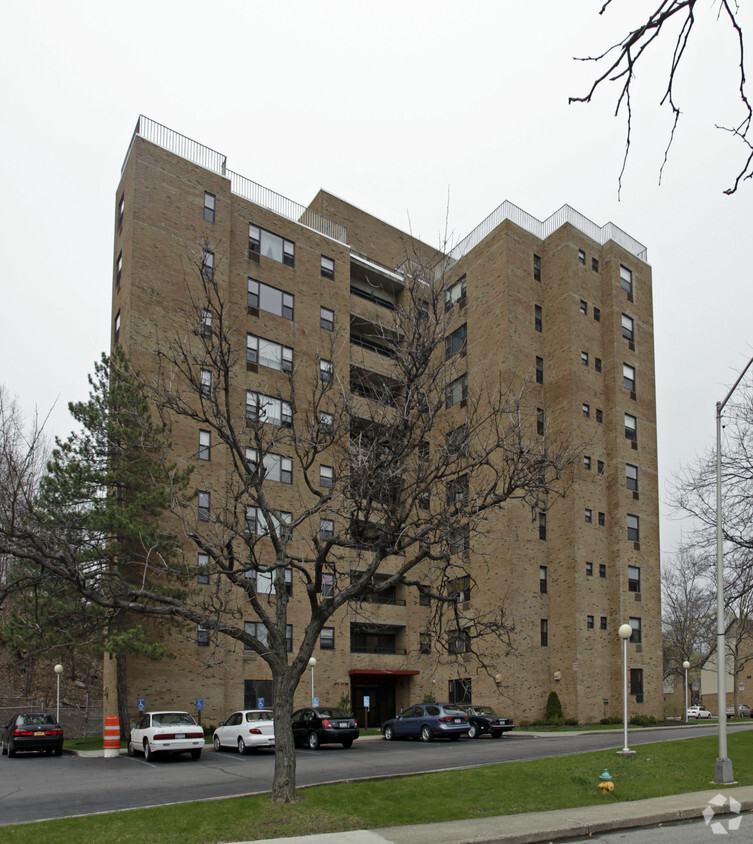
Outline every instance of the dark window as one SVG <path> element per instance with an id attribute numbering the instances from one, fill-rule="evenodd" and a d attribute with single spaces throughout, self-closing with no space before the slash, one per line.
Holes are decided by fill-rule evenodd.
<path id="1" fill-rule="evenodd" d="M 472 678 L 463 678 L 461 679 L 453 679 L 449 681 L 448 688 L 448 702 L 453 704 L 464 705 L 470 705 L 472 702 Z"/>
<path id="2" fill-rule="evenodd" d="M 629 490 L 638 491 L 638 467 L 629 463 L 625 465 L 626 488 Z"/>
<path id="3" fill-rule="evenodd" d="M 469 480 L 468 475 L 464 474 L 448 482 L 447 487 L 447 500 L 448 504 L 459 502 L 467 498 L 469 494 Z"/>
<path id="4" fill-rule="evenodd" d="M 600 321 L 600 309 L 594 306 L 593 311 L 593 317 L 596 322 Z"/>
<path id="5" fill-rule="evenodd" d="M 324 307 L 320 307 L 320 328 L 330 331 L 334 331 L 334 311 Z"/>
<path id="6" fill-rule="evenodd" d="M 120 285 L 122 275 L 123 261 L 122 250 L 117 257 L 116 264 L 116 286 Z"/>
<path id="7" fill-rule="evenodd" d="M 536 382 L 540 384 L 544 384 L 544 362 L 542 357 L 536 356 L 536 367 L 535 371 L 536 375 Z"/>
<path id="8" fill-rule="evenodd" d="M 543 408 L 537 408 L 537 434 L 541 436 L 545 435 L 545 414 Z"/>
<path id="9" fill-rule="evenodd" d="M 605 526 L 605 513 L 603 512 L 598 512 L 598 525 L 601 526 Z"/>
<path id="10" fill-rule="evenodd" d="M 599 574 L 600 578 L 606 578 L 606 564 L 599 564 Z"/>
<path id="11" fill-rule="evenodd" d="M 543 331 L 543 311 L 541 306 L 535 304 L 534 309 L 534 321 L 535 329 L 538 333 Z"/>
<path id="12" fill-rule="evenodd" d="M 211 457 L 211 431 L 201 430 L 199 432 L 198 460 L 210 461 Z"/>
<path id="13" fill-rule="evenodd" d="M 453 532 L 449 539 L 449 549 L 451 554 L 458 554 L 470 549 L 470 536 L 468 530 L 459 530 L 454 532 Z"/>
<path id="14" fill-rule="evenodd" d="M 582 250 L 578 250 L 578 260 L 580 264 L 585 265 L 586 263 L 586 253 Z"/>
<path id="15" fill-rule="evenodd" d="M 539 512 L 538 520 L 539 530 L 539 540 L 546 540 L 547 536 L 546 513 L 542 512 Z"/>
<path id="16" fill-rule="evenodd" d="M 462 630 L 451 631 L 448 636 L 448 652 L 454 654 L 463 654 L 470 651 L 470 636 L 468 631 Z"/>
<path id="17" fill-rule="evenodd" d="M 200 625 L 197 625 L 197 646 L 209 646 L 209 634 L 208 630 Z"/>
<path id="18" fill-rule="evenodd" d="M 256 253 L 271 258 L 288 266 L 295 267 L 295 244 L 292 242 L 250 223 L 249 228 L 249 255 Z"/>
<path id="19" fill-rule="evenodd" d="M 586 301 L 584 300 L 580 300 L 580 312 L 585 315 L 587 314 L 588 310 L 588 306 Z"/>
<path id="20" fill-rule="evenodd" d="M 623 313 L 621 318 L 622 332 L 622 336 L 629 341 L 634 341 L 634 322 L 633 318 Z"/>
<path id="21" fill-rule="evenodd" d="M 602 372 L 602 361 L 600 358 L 596 357 L 594 361 L 595 368 L 596 372 Z"/>
<path id="22" fill-rule="evenodd" d="M 591 470 L 591 457 L 589 456 L 584 456 L 583 460 L 584 462 L 584 469 L 587 470 Z"/>
<path id="23" fill-rule="evenodd" d="M 244 709 L 255 709 L 262 708 L 261 704 L 262 700 L 264 708 L 273 708 L 274 704 L 274 681 L 270 680 L 244 680 Z"/>
<path id="24" fill-rule="evenodd" d="M 447 359 L 465 349 L 467 344 L 467 325 L 463 324 L 445 338 L 445 358 Z"/>
<path id="25" fill-rule="evenodd" d="M 471 582 L 469 576 L 463 576 L 449 581 L 447 585 L 448 597 L 458 603 L 468 602 L 471 598 Z"/>
<path id="26" fill-rule="evenodd" d="M 635 416 L 625 413 L 624 417 L 625 435 L 626 439 L 637 443 L 637 421 Z"/>
<path id="27" fill-rule="evenodd" d="M 592 510 L 589 508 L 585 508 L 585 522 L 589 524 L 592 522 Z"/>
<path id="28" fill-rule="evenodd" d="M 598 259 L 594 258 L 592 258 L 592 270 L 595 272 L 599 272 L 599 263 Z"/>
<path id="29" fill-rule="evenodd" d="M 201 273 L 203 278 L 207 280 L 212 280 L 214 277 L 215 263 L 215 257 L 213 252 L 205 250 L 202 254 L 202 262 Z"/>
<path id="30" fill-rule="evenodd" d="M 641 592 L 641 580 L 640 567 L 634 566 L 628 566 L 628 587 L 630 592 L 639 593 Z"/>
<path id="31" fill-rule="evenodd" d="M 587 615 L 587 629 L 591 630 L 594 629 L 594 616 L 592 615 Z"/>
<path id="32" fill-rule="evenodd" d="M 637 515 L 627 514 L 627 537 L 629 541 L 638 542 L 640 541 L 639 526 L 639 518 Z"/>
<path id="33" fill-rule="evenodd" d="M 467 374 L 463 374 L 452 382 L 446 388 L 446 409 L 451 407 L 462 401 L 467 399 Z"/>
<path id="34" fill-rule="evenodd" d="M 114 323 L 114 343 L 117 344 L 119 340 L 119 336 L 121 324 L 121 316 L 120 311 L 118 311 L 115 318 Z"/>
<path id="35" fill-rule="evenodd" d="M 320 634 L 320 648 L 323 650 L 335 649 L 335 632 L 334 627 L 323 627 Z"/>
<path id="36" fill-rule="evenodd" d="M 118 205 L 118 227 L 121 228 L 123 223 L 125 206 L 125 201 L 124 194 L 122 194 L 119 200 Z"/>
<path id="37" fill-rule="evenodd" d="M 593 563 L 591 562 L 587 562 L 585 563 L 586 571 L 586 575 L 588 576 L 592 576 L 593 574 Z"/>
<path id="38" fill-rule="evenodd" d="M 539 588 L 540 594 L 546 594 L 548 591 L 548 587 L 547 566 L 539 566 Z"/>
<path id="39" fill-rule="evenodd" d="M 596 419 L 597 423 L 603 423 L 603 411 L 600 409 L 596 409 Z"/>
<path id="40" fill-rule="evenodd" d="M 632 271 L 624 266 L 620 266 L 620 280 L 621 288 L 626 291 L 629 295 L 633 295 L 633 284 Z"/>
<path id="41" fill-rule="evenodd" d="M 425 655 L 431 654 L 432 647 L 432 637 L 430 633 L 426 632 L 419 633 L 419 653 Z"/>
<path id="42" fill-rule="evenodd" d="M 630 694 L 636 696 L 638 702 L 642 702 L 644 692 L 643 689 L 643 669 L 637 668 L 630 668 Z"/>
<path id="43" fill-rule="evenodd" d="M 197 582 L 200 584 L 209 584 L 209 578 L 208 570 L 209 566 L 209 555 L 205 553 L 198 553 L 197 558 L 197 565 L 198 569 L 197 574 Z"/>
<path id="44" fill-rule="evenodd" d="M 601 616 L 600 619 L 600 629 L 603 630 L 607 630 L 607 617 L 605 616 Z"/>
<path id="45" fill-rule="evenodd" d="M 536 281 L 541 281 L 541 257 L 535 254 L 533 256 L 533 276 Z"/>
<path id="46" fill-rule="evenodd" d="M 210 493 L 206 491 L 198 491 L 198 521 L 207 522 L 210 520 Z"/>
<path id="47" fill-rule="evenodd" d="M 636 386 L 635 369 L 633 366 L 623 363 L 623 387 L 631 392 L 635 392 Z"/>
<path id="48" fill-rule="evenodd" d="M 335 269 L 335 264 L 334 260 L 323 255 L 321 257 L 321 276 L 334 281 Z"/>
<path id="49" fill-rule="evenodd" d="M 597 474 L 602 475 L 604 475 L 605 470 L 605 466 L 604 461 L 598 459 L 597 464 Z"/>
<path id="50" fill-rule="evenodd" d="M 544 647 L 548 646 L 548 619 L 540 619 L 540 644 Z"/>
<path id="51" fill-rule="evenodd" d="M 635 644 L 640 644 L 642 641 L 642 626 L 640 617 L 630 617 L 629 622 L 632 632 L 629 641 Z"/>
<path id="52" fill-rule="evenodd" d="M 216 195 L 205 191 L 204 194 L 203 219 L 210 223 L 214 223 L 215 221 Z"/>

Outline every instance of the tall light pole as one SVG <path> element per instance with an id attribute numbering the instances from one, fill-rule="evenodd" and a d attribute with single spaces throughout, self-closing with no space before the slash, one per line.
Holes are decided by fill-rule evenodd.
<path id="1" fill-rule="evenodd" d="M 308 661 L 308 665 L 311 670 L 311 692 L 312 708 L 314 705 L 314 670 L 317 660 L 312 656 Z"/>
<path id="2" fill-rule="evenodd" d="M 60 717 L 59 713 L 60 709 L 60 677 L 64 669 L 61 663 L 54 666 L 54 671 L 57 676 L 57 699 L 56 716 L 56 720 L 59 724 Z"/>
<path id="3" fill-rule="evenodd" d="M 687 725 L 688 722 L 688 713 L 687 715 L 688 707 L 688 670 L 690 666 L 690 662 L 686 659 L 682 664 L 684 671 L 685 682 L 684 689 L 685 713 L 684 719 Z"/>
<path id="4" fill-rule="evenodd" d="M 721 448 L 721 418 L 723 409 L 753 362 L 751 358 L 723 400 L 716 404 L 716 567 L 717 593 L 717 693 L 718 723 L 718 757 L 715 763 L 715 783 L 734 783 L 734 778 L 731 760 L 727 757 L 726 682 L 726 656 L 724 602 L 723 557 Z"/>
<path id="5" fill-rule="evenodd" d="M 628 730 L 628 694 L 627 671 L 627 644 L 628 640 L 632 634 L 632 628 L 630 624 L 626 623 L 619 627 L 618 633 L 623 643 L 623 722 L 624 744 L 622 751 L 618 754 L 625 756 L 635 756 L 636 752 L 629 749 L 627 736 Z"/>

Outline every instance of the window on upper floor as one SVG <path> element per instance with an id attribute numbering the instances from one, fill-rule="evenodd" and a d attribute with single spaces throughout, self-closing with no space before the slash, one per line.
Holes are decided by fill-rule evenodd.
<path id="1" fill-rule="evenodd" d="M 600 321 L 600 316 L 601 312 L 599 308 L 595 307 L 593 309 L 593 319 L 598 322 Z"/>
<path id="2" fill-rule="evenodd" d="M 213 384 L 212 371 L 205 369 L 200 369 L 200 395 L 202 399 L 209 399 L 212 397 L 213 389 Z"/>
<path id="3" fill-rule="evenodd" d="M 633 393 L 635 392 L 636 386 L 635 367 L 634 367 L 623 362 L 623 387 Z"/>
<path id="4" fill-rule="evenodd" d="M 582 365 L 587 366 L 588 366 L 589 362 L 589 356 L 588 352 L 582 351 L 581 354 L 581 361 Z"/>
<path id="5" fill-rule="evenodd" d="M 601 526 L 605 526 L 605 513 L 600 511 L 598 513 L 598 525 Z"/>
<path id="6" fill-rule="evenodd" d="M 586 254 L 584 250 L 579 249 L 578 252 L 578 260 L 580 264 L 585 265 L 586 263 Z"/>
<path id="7" fill-rule="evenodd" d="M 548 646 L 548 619 L 540 619 L 540 645 L 544 647 Z"/>
<path id="8" fill-rule="evenodd" d="M 633 295 L 633 280 L 632 271 L 626 267 L 621 265 L 620 268 L 620 285 L 622 289 L 626 291 L 629 295 Z"/>
<path id="9" fill-rule="evenodd" d="M 454 456 L 458 454 L 467 454 L 469 450 L 468 431 L 467 423 L 460 426 L 450 431 L 446 435 L 446 447 L 449 455 Z M 419 454 L 420 459 L 424 460 L 428 460 L 429 456 L 429 447 L 427 442 L 426 447 L 425 455 Z"/>
<path id="10" fill-rule="evenodd" d="M 586 562 L 585 565 L 585 570 L 586 576 L 590 576 L 589 577 L 593 575 L 593 563 L 591 562 Z"/>
<path id="11" fill-rule="evenodd" d="M 121 315 L 119 310 L 115 316 L 113 334 L 114 344 L 118 344 L 121 325 Z"/>
<path id="12" fill-rule="evenodd" d="M 471 600 L 471 582 L 470 577 L 466 575 L 452 580 L 448 581 L 447 587 L 448 597 L 458 603 L 466 602 Z"/>
<path id="13" fill-rule="evenodd" d="M 582 415 L 585 419 L 590 417 L 590 405 L 587 403 L 583 403 L 582 406 Z"/>
<path id="14" fill-rule="evenodd" d="M 321 465 L 319 472 L 319 483 L 321 487 L 328 488 L 332 488 L 334 480 L 334 467 L 326 465 Z"/>
<path id="15" fill-rule="evenodd" d="M 637 442 L 637 420 L 635 416 L 627 413 L 624 413 L 624 418 L 625 438 L 633 442 Z"/>
<path id="16" fill-rule="evenodd" d="M 212 335 L 213 313 L 209 308 L 201 308 L 200 318 L 199 333 L 202 338 L 207 338 Z"/>
<path id="17" fill-rule="evenodd" d="M 335 264 L 334 260 L 323 255 L 321 257 L 320 264 L 321 276 L 334 281 L 335 269 Z"/>
<path id="18" fill-rule="evenodd" d="M 586 455 L 585 454 L 583 459 L 584 465 L 584 469 L 589 470 L 591 470 L 592 463 L 591 461 L 591 457 Z"/>
<path id="19" fill-rule="evenodd" d="M 204 522 L 210 521 L 210 510 L 211 504 L 210 493 L 206 491 L 199 491 L 197 495 L 198 516 L 198 520 Z"/>
<path id="20" fill-rule="evenodd" d="M 265 230 L 253 224 L 249 224 L 249 238 L 248 243 L 249 255 L 258 254 L 271 258 L 290 267 L 295 267 L 295 244 L 291 241 L 285 239 L 280 236 Z"/>
<path id="21" fill-rule="evenodd" d="M 470 535 L 468 529 L 458 529 L 453 531 L 449 538 L 449 549 L 451 554 L 459 554 L 470 549 Z"/>
<path id="22" fill-rule="evenodd" d="M 118 204 L 118 229 L 122 228 L 123 221 L 124 217 L 125 205 L 125 199 L 124 194 L 121 194 Z"/>
<path id="23" fill-rule="evenodd" d="M 639 516 L 632 514 L 627 514 L 627 537 L 629 541 L 638 542 L 640 541 L 639 523 Z"/>
<path id="24" fill-rule="evenodd" d="M 319 428 L 321 432 L 328 433 L 334 429 L 334 415 L 328 412 L 320 411 L 319 416 Z"/>
<path id="25" fill-rule="evenodd" d="M 585 508 L 584 513 L 585 517 L 585 521 L 588 525 L 592 523 L 592 509 L 590 508 Z"/>
<path id="26" fill-rule="evenodd" d="M 592 269 L 593 271 L 598 273 L 599 271 L 599 262 L 597 258 L 592 258 Z"/>
<path id="27" fill-rule="evenodd" d="M 595 412 L 595 414 L 596 422 L 600 424 L 603 423 L 603 412 L 602 410 L 597 408 Z"/>
<path id="28" fill-rule="evenodd" d="M 630 592 L 639 593 L 641 592 L 641 571 L 639 566 L 628 566 L 628 588 Z"/>
<path id="29" fill-rule="evenodd" d="M 643 702 L 644 689 L 643 668 L 630 668 L 630 694 L 635 696 L 637 702 Z"/>
<path id="30" fill-rule="evenodd" d="M 629 341 L 634 341 L 634 322 L 633 318 L 623 313 L 621 317 L 622 336 Z"/>
<path id="31" fill-rule="evenodd" d="M 607 616 L 601 616 L 600 619 L 600 630 L 607 630 Z"/>
<path id="32" fill-rule="evenodd" d="M 544 436 L 545 432 L 545 411 L 541 408 L 537 408 L 536 417 L 536 424 L 537 434 L 540 436 Z"/>
<path id="33" fill-rule="evenodd" d="M 197 555 L 197 583 L 204 585 L 209 584 L 209 563 L 210 559 L 208 554 L 199 552 Z"/>
<path id="34" fill-rule="evenodd" d="M 536 378 L 536 382 L 540 384 L 544 384 L 544 362 L 543 357 L 536 356 L 536 360 L 535 369 Z"/>
<path id="35" fill-rule="evenodd" d="M 638 467 L 632 464 L 626 463 L 625 469 L 626 487 L 629 490 L 637 492 L 638 490 Z"/>
<path id="36" fill-rule="evenodd" d="M 604 461 L 598 459 L 597 464 L 597 474 L 600 475 L 604 475 L 605 471 L 605 465 Z"/>
<path id="37" fill-rule="evenodd" d="M 254 279 L 248 277 L 247 296 L 247 303 L 249 307 L 259 309 L 293 321 L 294 315 L 294 296 L 279 289 L 265 284 Z"/>
<path id="38" fill-rule="evenodd" d="M 541 281 L 541 257 L 535 254 L 533 256 L 533 276 L 536 281 Z"/>
<path id="39" fill-rule="evenodd" d="M 595 371 L 600 373 L 602 370 L 602 360 L 597 357 L 594 359 L 594 363 Z"/>
<path id="40" fill-rule="evenodd" d="M 332 383 L 334 376 L 334 365 L 331 360 L 323 359 L 319 359 L 319 376 L 322 383 Z"/>
<path id="41" fill-rule="evenodd" d="M 320 307 L 320 327 L 325 330 L 332 331 L 334 330 L 334 311 L 324 307 Z"/>
<path id="42" fill-rule="evenodd" d="M 463 401 L 467 400 L 467 374 L 464 373 L 449 384 L 446 388 L 445 403 L 447 409 Z"/>
<path id="43" fill-rule="evenodd" d="M 208 647 L 210 643 L 209 638 L 209 633 L 207 629 L 201 625 L 197 625 L 197 646 Z"/>
<path id="44" fill-rule="evenodd" d="M 334 538 L 334 521 L 331 519 L 320 518 L 320 522 L 319 535 L 321 540 L 325 541 Z"/>
<path id="45" fill-rule="evenodd" d="M 198 455 L 198 460 L 209 461 L 211 458 L 211 432 L 206 430 L 199 430 Z"/>
<path id="46" fill-rule="evenodd" d="M 270 529 L 261 509 L 261 508 L 253 506 L 246 506 L 245 527 L 248 534 L 260 536 L 268 536 L 270 533 Z M 292 521 L 292 514 L 284 511 L 276 511 L 276 513 L 270 515 L 272 527 L 279 537 L 292 537 L 292 531 L 290 527 Z"/>
<path id="47" fill-rule="evenodd" d="M 538 517 L 538 524 L 539 540 L 547 540 L 547 518 L 545 512 L 539 512 Z"/>
<path id="48" fill-rule="evenodd" d="M 334 627 L 322 627 L 320 634 L 320 650 L 331 650 L 335 649 L 335 631 Z"/>
<path id="49" fill-rule="evenodd" d="M 468 653 L 471 647 L 471 643 L 469 631 L 464 630 L 449 631 L 448 638 L 448 652 L 452 654 L 461 654 Z"/>
<path id="50" fill-rule="evenodd" d="M 581 299 L 580 301 L 579 308 L 581 314 L 587 315 L 588 309 L 588 305 L 586 300 Z"/>
<path id="51" fill-rule="evenodd" d="M 466 499 L 469 494 L 469 479 L 467 474 L 463 474 L 453 479 L 447 483 L 447 501 L 449 505 Z"/>
<path id="52" fill-rule="evenodd" d="M 214 223 L 215 221 L 216 197 L 214 194 L 204 191 L 203 219 L 207 222 Z"/>
<path id="53" fill-rule="evenodd" d="M 632 632 L 629 641 L 635 644 L 640 644 L 642 641 L 642 619 L 639 617 L 630 617 L 629 622 Z"/>
<path id="54" fill-rule="evenodd" d="M 118 255 L 116 262 L 116 286 L 119 286 L 121 281 L 122 276 L 123 264 L 123 256 L 121 251 Z"/>
<path id="55" fill-rule="evenodd" d="M 539 566 L 539 590 L 540 594 L 546 594 L 548 591 L 548 571 L 547 566 Z"/>
<path id="56" fill-rule="evenodd" d="M 250 570 L 245 573 L 246 578 L 250 581 L 257 595 L 275 595 L 275 570 L 265 571 Z M 285 591 L 288 596 L 292 596 L 292 570 L 287 567 L 284 571 L 284 585 Z"/>
<path id="57" fill-rule="evenodd" d="M 292 484 L 293 462 L 291 458 L 270 452 L 264 455 L 262 460 L 264 471 L 264 479 L 266 480 L 288 484 Z M 257 450 L 252 448 L 246 448 L 246 461 L 249 472 L 256 472 L 259 459 L 259 454 Z"/>
<path id="58" fill-rule="evenodd" d="M 210 281 L 214 278 L 215 266 L 215 256 L 213 252 L 206 250 L 202 251 L 202 260 L 201 273 L 203 278 Z"/>
<path id="59" fill-rule="evenodd" d="M 603 579 L 607 578 L 606 577 L 606 564 L 599 564 L 599 577 Z"/>
<path id="60" fill-rule="evenodd" d="M 587 615 L 587 629 L 591 630 L 594 629 L 594 616 L 592 615 Z"/>
<path id="61" fill-rule="evenodd" d="M 282 400 L 252 391 L 246 391 L 246 419 L 279 426 L 288 427 L 292 424 L 292 407 L 290 403 Z"/>
<path id="62" fill-rule="evenodd" d="M 449 335 L 445 339 L 445 360 L 456 354 L 465 350 L 467 343 L 467 324 L 463 324 L 456 329 Z"/>
<path id="63" fill-rule="evenodd" d="M 465 275 L 451 285 L 445 292 L 445 311 L 450 311 L 458 301 L 466 300 L 466 277 Z"/>
<path id="64" fill-rule="evenodd" d="M 279 371 L 289 373 L 293 371 L 294 352 L 292 348 L 281 345 L 277 343 L 249 333 L 247 337 L 247 347 L 246 358 L 248 363 L 259 365 Z"/>
<path id="65" fill-rule="evenodd" d="M 543 311 L 541 306 L 535 304 L 534 309 L 534 327 L 537 332 L 543 332 Z"/>
<path id="66" fill-rule="evenodd" d="M 431 654 L 432 648 L 432 637 L 431 633 L 425 632 L 419 632 L 419 654 L 426 655 Z"/>

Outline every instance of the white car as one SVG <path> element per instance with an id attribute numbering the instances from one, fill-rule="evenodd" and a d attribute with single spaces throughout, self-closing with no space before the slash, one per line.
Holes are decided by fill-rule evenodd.
<path id="1" fill-rule="evenodd" d="M 703 706 L 698 706 L 694 705 L 687 708 L 687 718 L 708 719 L 712 717 L 711 713 Z"/>
<path id="2" fill-rule="evenodd" d="M 217 751 L 228 748 L 236 748 L 240 754 L 244 754 L 250 749 L 275 746 L 273 712 L 269 710 L 242 710 L 232 714 L 215 729 L 213 737 L 214 746 Z"/>
<path id="3" fill-rule="evenodd" d="M 154 761 L 155 753 L 176 753 L 189 752 L 193 760 L 199 760 L 205 742 L 203 730 L 188 712 L 175 711 L 142 712 L 136 725 L 131 730 L 128 746 L 128 755 L 133 756 L 137 753 L 143 753 L 147 762 Z"/>

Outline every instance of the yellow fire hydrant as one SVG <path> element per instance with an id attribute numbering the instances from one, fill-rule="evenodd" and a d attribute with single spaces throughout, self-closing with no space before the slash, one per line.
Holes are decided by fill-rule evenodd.
<path id="1" fill-rule="evenodd" d="M 611 777 L 606 767 L 600 777 L 600 781 L 598 787 L 602 794 L 611 793 L 614 789 L 614 784 Z"/>

